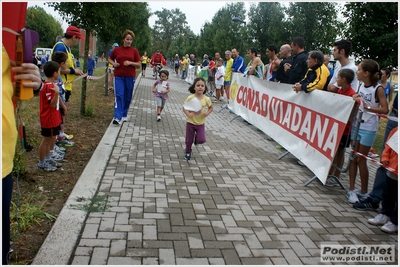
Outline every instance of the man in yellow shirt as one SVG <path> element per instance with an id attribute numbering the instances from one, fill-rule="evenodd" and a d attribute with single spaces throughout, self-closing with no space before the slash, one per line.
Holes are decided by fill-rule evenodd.
<path id="1" fill-rule="evenodd" d="M 189 56 L 187 53 L 184 57 L 183 61 L 182 62 L 182 74 L 181 79 L 185 79 L 187 74 L 186 72 L 187 68 L 187 65 L 189 62 L 188 58 Z"/>
<path id="2" fill-rule="evenodd" d="M 233 62 L 232 53 L 230 50 L 226 50 L 228 51 L 225 51 L 225 55 L 226 61 L 224 62 L 225 70 L 224 82 L 224 86 L 221 90 L 221 97 L 223 97 L 224 93 L 224 89 L 225 91 L 225 92 L 229 92 L 231 83 L 232 69 Z M 229 93 L 226 94 L 229 95 Z M 227 100 L 229 100 L 228 98 Z"/>

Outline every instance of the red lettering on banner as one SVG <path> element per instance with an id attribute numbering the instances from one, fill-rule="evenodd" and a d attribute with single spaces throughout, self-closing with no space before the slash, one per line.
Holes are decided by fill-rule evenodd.
<path id="1" fill-rule="evenodd" d="M 276 104 L 270 106 L 273 115 L 270 120 L 289 132 L 306 142 L 321 153 L 326 157 L 331 160 L 333 159 L 335 151 L 340 141 L 341 137 L 338 132 L 343 132 L 346 124 L 333 118 L 296 104 L 279 99 L 274 98 L 271 102 Z"/>
<path id="2" fill-rule="evenodd" d="M 236 98 L 237 103 L 247 108 L 247 109 L 264 117 L 269 116 L 270 121 L 278 125 L 304 141 L 317 150 L 330 160 L 333 160 L 336 149 L 340 141 L 341 137 L 339 133 L 343 132 L 346 124 L 338 120 L 315 111 L 275 97 L 270 98 L 268 94 L 262 94 L 260 97 L 260 92 L 244 86 L 240 86 Z"/>

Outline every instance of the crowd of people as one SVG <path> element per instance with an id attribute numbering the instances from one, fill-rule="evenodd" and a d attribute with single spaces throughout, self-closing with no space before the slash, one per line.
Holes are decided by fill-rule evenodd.
<path id="1" fill-rule="evenodd" d="M 377 170 L 373 190 L 368 193 L 368 184 L 369 176 L 366 158 L 374 142 L 378 128 L 379 117 L 371 114 L 388 114 L 389 110 L 392 117 L 398 117 L 397 95 L 393 100 L 393 87 L 388 80 L 391 74 L 388 68 L 381 68 L 375 60 L 365 59 L 357 66 L 348 59 L 353 45 L 347 39 L 334 42 L 332 57 L 341 65 L 334 70 L 329 67 L 329 56 L 317 50 L 305 52 L 305 40 L 301 37 L 294 37 L 290 44 L 283 44 L 279 49 L 274 45 L 267 46 L 266 53 L 270 61 L 265 65 L 255 47 L 246 50 L 249 60 L 247 64 L 237 48 L 224 51 L 225 61 L 219 52 L 215 52 L 214 57 L 205 54 L 199 63 L 194 54 L 187 54 L 180 59 L 177 53 L 174 58 L 166 60 L 159 50 L 150 58 L 145 51 L 142 56 L 131 44 L 136 35 L 130 30 L 125 30 L 122 35 L 121 44 L 115 43 L 108 54 L 109 89 L 113 89 L 115 93 L 114 115 L 112 123 L 118 126 L 129 120 L 128 111 L 131 104 L 136 77 L 136 69 L 142 68 L 141 76 L 145 76 L 146 67 L 150 64 L 153 68 L 152 76 L 158 78 L 152 88 L 157 104 L 157 122 L 161 121 L 161 115 L 172 86 L 168 81 L 170 74 L 166 69 L 157 70 L 157 66 L 170 66 L 176 76 L 182 79 L 186 78 L 189 66 L 198 66 L 207 72 L 206 79 L 198 76 L 187 90 L 191 93 L 184 102 L 183 111 L 186 117 L 185 160 L 191 160 L 192 145 L 202 144 L 206 142 L 205 127 L 206 118 L 213 112 L 212 102 L 223 101 L 225 92 L 230 89 L 232 73 L 239 73 L 272 82 L 291 84 L 293 89 L 297 93 L 311 94 L 315 89 L 352 97 L 357 104 L 358 111 L 367 115 L 359 126 L 356 120 L 349 121 L 343 134 L 325 186 L 335 186 L 337 181 L 330 176 L 339 178 L 345 154 L 345 148 L 352 144 L 353 159 L 350 166 L 347 199 L 357 210 L 377 210 L 381 202 L 382 210 L 375 218 L 369 219 L 368 223 L 381 226 L 382 231 L 389 233 L 397 233 L 397 173 L 398 169 L 397 150 L 387 141 L 397 137 L 397 120 L 388 120 L 382 146 L 381 167 Z M 65 132 L 68 105 L 72 92 L 72 81 L 84 72 L 74 63 L 71 47 L 77 45 L 84 38 L 77 27 L 69 26 L 62 38 L 53 47 L 51 60 L 44 63 L 42 67 L 46 77 L 44 82 L 40 82 L 40 74 L 35 65 L 31 64 L 20 67 L 19 72 L 28 74 L 14 78 L 19 79 L 28 75 L 34 88 L 40 90 L 40 118 L 42 141 L 39 148 L 39 160 L 37 168 L 44 171 L 54 171 L 61 166 L 66 153 L 64 146 L 74 146 Z M 12 162 L 3 162 L 3 211 L 9 209 L 9 198 L 4 189 L 9 193 Z M 5 118 L 4 107 L 13 108 L 9 104 L 12 97 L 12 87 L 11 80 L 3 70 L 3 121 L 8 122 Z M 3 69 L 10 70 L 10 62 L 3 47 Z M 95 60 L 89 55 L 89 75 L 93 75 Z M 358 171 L 361 182 L 361 189 L 354 188 Z M 13 154 L 13 150 L 3 145 L 3 155 L 5 152 Z M 17 128 L 10 123 L 3 126 L 3 137 L 5 128 Z M 5 250 L 10 249 L 3 245 L 3 264 Z M 13 134 L 11 143 L 15 143 Z"/>
<path id="2" fill-rule="evenodd" d="M 201 69 L 207 69 L 207 79 L 202 79 L 209 85 L 205 87 L 204 93 L 208 91 L 207 96 L 215 98 L 213 102 L 223 101 L 224 91 L 229 90 L 232 73 L 241 73 L 272 82 L 291 84 L 296 93 L 310 93 L 315 90 L 322 90 L 354 98 L 358 111 L 367 114 L 365 119 L 358 127 L 357 114 L 348 122 L 342 137 L 325 185 L 331 187 L 339 185 L 334 177 L 339 179 L 345 156 L 345 149 L 351 145 L 353 159 L 350 165 L 349 178 L 349 189 L 346 195 L 349 203 L 359 210 L 377 209 L 383 198 L 384 183 L 393 184 L 393 178 L 397 183 L 397 175 L 382 167 L 377 171 L 376 186 L 371 193 L 367 192 L 369 176 L 366 156 L 371 155 L 372 148 L 378 129 L 378 123 L 379 117 L 371 114 L 387 114 L 391 109 L 391 116 L 397 117 L 397 96 L 393 101 L 393 86 L 388 82 L 391 72 L 388 68 L 381 68 L 377 62 L 366 58 L 357 67 L 349 58 L 353 46 L 349 40 L 339 40 L 334 43 L 332 55 L 334 60 L 340 64 L 334 70 L 330 65 L 330 56 L 316 50 L 308 52 L 305 49 L 305 40 L 301 37 L 294 37 L 290 44 L 283 44 L 279 49 L 274 45 L 269 45 L 265 51 L 270 61 L 264 65 L 258 52 L 255 48 L 248 48 L 247 55 L 250 60 L 247 64 L 236 48 L 225 51 L 225 61 L 220 57 L 220 53 L 216 52 L 214 58 L 205 54 L 202 61 L 198 63 L 194 54 L 183 56 L 180 60 L 178 54 L 172 59 L 167 59 L 167 65 L 174 70 L 176 76 L 185 79 L 187 74 L 188 65 L 197 66 Z M 383 231 L 391 233 L 397 230 L 397 220 L 391 218 L 397 216 L 397 205 L 392 201 L 398 197 L 393 197 L 394 192 L 390 191 L 390 204 L 377 218 L 368 221 L 373 224 L 381 225 Z M 393 129 L 397 129 L 397 121 L 389 120 L 383 144 L 381 161 L 397 172 L 397 166 L 391 156 L 397 155 L 392 148 L 386 145 L 389 136 L 394 134 Z M 186 159 L 190 159 L 190 142 L 198 143 L 191 130 L 186 137 Z M 361 188 L 356 190 L 354 183 L 359 172 Z M 389 161 L 384 155 L 390 155 Z M 392 216 L 390 212 L 395 212 L 396 216 Z M 300 165 L 304 165 L 301 161 L 297 161 Z M 365 156 L 358 155 L 357 151 Z"/>

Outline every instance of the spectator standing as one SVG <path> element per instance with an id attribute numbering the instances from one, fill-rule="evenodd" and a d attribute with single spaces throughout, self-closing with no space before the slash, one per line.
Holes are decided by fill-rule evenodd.
<path id="1" fill-rule="evenodd" d="M 355 73 L 355 77 L 351 84 L 352 88 L 357 91 L 358 85 L 358 81 L 356 71 L 357 73 L 357 67 L 353 64 L 355 63 L 350 62 L 349 57 L 352 48 L 352 44 L 350 41 L 346 40 L 339 40 L 334 43 L 334 48 L 332 54 L 335 60 L 339 61 L 340 65 L 340 67 L 336 68 L 330 81 L 328 87 L 328 91 L 336 93 L 337 92 L 339 88 L 336 83 L 338 73 L 341 69 L 345 69 L 346 68 L 351 69 Z"/>
<path id="2" fill-rule="evenodd" d="M 380 83 L 384 89 L 384 92 L 387 99 L 388 99 L 389 107 L 393 104 L 392 100 L 394 89 L 394 88 L 388 80 L 389 79 L 391 75 L 391 71 L 387 68 L 382 68 L 381 71 L 382 75 L 381 78 Z"/>
<path id="3" fill-rule="evenodd" d="M 363 119 L 362 117 L 363 122 L 360 124 L 357 137 L 355 136 L 355 132 L 357 124 L 357 120 L 353 121 L 351 139 L 355 142 L 354 151 L 355 151 L 367 156 L 370 149 L 373 144 L 378 128 L 378 117 L 367 113 L 371 113 L 388 114 L 388 107 L 383 88 L 378 82 L 381 74 L 378 63 L 373 60 L 367 59 L 362 61 L 358 67 L 357 74 L 358 80 L 362 83 L 357 94 L 352 97 L 364 107 Z M 349 173 L 349 179 L 350 185 L 347 194 L 348 201 L 353 204 L 360 201 L 367 199 L 368 183 L 369 173 L 366 160 L 364 157 L 354 154 L 354 158 L 351 163 Z M 361 182 L 361 189 L 355 189 L 355 181 L 357 174 L 357 169 L 359 169 Z"/>
<path id="4" fill-rule="evenodd" d="M 231 83 L 232 76 L 232 72 L 233 68 L 232 69 L 233 63 L 234 61 L 232 57 L 232 53 L 230 50 L 226 50 L 225 53 L 225 57 L 226 61 L 224 63 L 225 71 L 224 82 L 224 86 L 221 90 L 221 95 L 224 96 L 224 91 L 226 92 L 229 92 Z M 227 97 L 229 94 L 227 93 Z M 228 101 L 230 100 L 228 99 L 227 99 Z"/>
<path id="5" fill-rule="evenodd" d="M 257 57 L 257 52 L 256 48 L 250 48 L 247 52 L 247 54 L 250 60 L 248 70 L 248 75 L 253 75 L 258 78 L 263 79 L 264 71 L 264 65 L 260 57 Z"/>
<path id="6" fill-rule="evenodd" d="M 243 73 L 245 73 L 244 72 L 246 68 L 246 64 L 243 58 L 239 55 L 239 50 L 238 52 L 236 48 L 233 48 L 232 51 L 232 58 L 234 59 L 232 67 L 232 72 Z"/>
<path id="7" fill-rule="evenodd" d="M 193 66 L 197 66 L 197 59 L 196 59 L 194 54 L 190 54 L 190 65 Z"/>
<path id="8" fill-rule="evenodd" d="M 2 51 L 2 134 L 2 218 L 2 265 L 6 265 L 9 264 L 10 245 L 11 236 L 10 231 L 10 214 L 13 186 L 13 176 L 12 172 L 14 164 L 14 158 L 18 135 L 13 101 L 15 89 L 13 85 L 11 74 L 11 62 L 7 52 L 3 44 Z M 13 78 L 22 82 L 24 86 L 38 90 L 42 87 L 42 83 L 40 73 L 36 65 L 29 63 L 24 63 L 19 67 L 13 67 L 12 70 L 15 73 L 20 73 Z"/>
<path id="9" fill-rule="evenodd" d="M 373 225 L 382 226 L 380 229 L 384 232 L 391 234 L 397 233 L 398 229 L 398 175 L 392 171 L 386 170 L 385 179 L 386 185 L 382 193 L 382 209 L 380 213 L 375 217 L 371 219 L 368 219 L 368 223 Z M 382 164 L 389 167 L 396 172 L 398 172 L 398 153 L 386 142 L 385 148 L 382 154 Z M 389 135 L 389 139 L 392 138 L 398 139 L 398 128 L 396 127 L 391 131 Z"/>
<path id="10" fill-rule="evenodd" d="M 307 61 L 308 57 L 308 53 L 305 50 L 305 42 L 303 38 L 301 37 L 294 37 L 291 43 L 291 48 L 294 54 L 295 54 L 293 57 L 292 64 L 288 63 L 285 64 L 285 71 L 287 71 L 289 78 L 289 82 L 290 84 L 294 84 L 302 80 L 304 77 L 308 69 Z"/>
<path id="11" fill-rule="evenodd" d="M 289 83 L 289 77 L 284 67 L 286 63 L 290 64 L 291 65 L 292 63 L 291 48 L 289 44 L 285 44 L 280 47 L 279 55 L 280 54 L 281 61 L 279 66 L 276 72 L 275 78 L 275 82 L 288 83 Z"/>
<path id="12" fill-rule="evenodd" d="M 108 60 L 115 68 L 115 82 L 115 103 L 113 124 L 118 125 L 128 120 L 127 114 L 131 103 L 136 77 L 136 68 L 141 68 L 140 56 L 139 52 L 131 46 L 135 35 L 131 30 L 125 30 L 122 36 L 123 46 L 115 48 L 112 52 Z"/>
<path id="13" fill-rule="evenodd" d="M 95 61 L 90 53 L 89 55 L 88 53 L 88 76 L 90 77 L 94 75 L 93 74 L 95 67 Z M 87 79 L 91 80 L 89 78 Z"/>
<path id="14" fill-rule="evenodd" d="M 153 91 L 155 98 L 156 96 L 157 114 L 157 121 L 161 121 L 161 113 L 165 106 L 166 101 L 168 98 L 168 94 L 170 91 L 170 83 L 168 82 L 169 72 L 166 70 L 161 70 L 159 74 L 160 79 L 155 82 L 152 88 L 152 93 Z"/>
<path id="15" fill-rule="evenodd" d="M 329 78 L 328 79 L 328 84 L 333 76 L 334 72 L 334 70 L 329 66 L 330 60 L 330 59 L 329 55 L 324 55 L 324 63 L 328 69 L 330 74 Z"/>
<path id="16" fill-rule="evenodd" d="M 340 88 L 337 93 L 343 95 L 351 97 L 357 93 L 354 90 L 351 86 L 351 82 L 353 81 L 354 77 L 354 72 L 350 69 L 344 69 L 339 72 L 337 78 L 337 84 Z M 350 142 L 351 122 L 349 121 L 346 125 L 346 127 L 341 138 L 337 151 L 332 164 L 340 168 L 342 168 L 345 152 L 345 148 L 349 146 Z M 332 187 L 338 185 L 336 181 L 332 177 L 328 177 L 327 182 L 326 180 L 325 186 Z M 332 166 L 330 170 L 329 175 L 333 175 L 339 179 L 340 177 L 340 171 Z"/>
<path id="17" fill-rule="evenodd" d="M 308 93 L 314 90 L 324 90 L 327 85 L 327 80 L 329 76 L 329 71 L 327 67 L 323 64 L 324 60 L 324 54 L 320 51 L 310 51 L 308 57 L 307 62 L 308 68 L 307 72 L 304 78 L 293 86 L 294 90 L 297 93 L 301 91 Z"/>
<path id="18" fill-rule="evenodd" d="M 187 53 L 184 57 L 183 61 L 182 62 L 182 74 L 181 78 L 184 79 L 186 78 L 187 74 L 187 67 L 189 63 L 188 56 L 188 55 Z"/>
<path id="19" fill-rule="evenodd" d="M 114 68 L 112 63 L 111 65 L 108 61 L 107 76 L 108 74 L 108 89 L 109 91 L 113 91 L 114 89 Z M 114 43 L 112 47 L 112 49 L 110 49 L 107 56 L 107 61 L 113 51 L 116 47 L 119 47 L 118 43 Z"/>
<path id="20" fill-rule="evenodd" d="M 269 81 L 275 81 L 276 73 L 280 65 L 281 60 L 277 57 L 278 50 L 276 46 L 274 45 L 269 45 L 266 50 L 266 54 L 268 55 L 269 59 L 269 67 L 268 71 L 265 72 L 266 76 L 265 79 Z"/>
<path id="21" fill-rule="evenodd" d="M 223 65 L 223 59 L 221 58 L 220 57 L 216 64 L 217 69 L 215 75 L 215 80 L 216 96 L 216 100 L 215 102 L 224 100 L 223 99 L 223 95 L 221 95 L 221 91 L 223 90 L 224 84 L 224 77 L 226 73 L 225 68 Z"/>
<path id="22" fill-rule="evenodd" d="M 60 64 L 54 61 L 49 61 L 42 67 L 46 76 L 46 80 L 40 92 L 40 116 L 41 134 L 43 137 L 39 149 L 39 162 L 37 166 L 37 169 L 49 172 L 57 170 L 62 164 L 52 159 L 50 151 L 54 149 L 56 139 L 59 133 L 60 127 L 62 120 L 61 114 L 59 108 L 60 107 L 59 100 L 59 87 L 57 83 L 60 75 Z"/>

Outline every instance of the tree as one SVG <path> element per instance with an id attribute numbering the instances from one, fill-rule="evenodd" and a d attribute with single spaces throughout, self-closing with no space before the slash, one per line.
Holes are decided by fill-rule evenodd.
<path id="1" fill-rule="evenodd" d="M 304 38 L 306 43 L 306 50 L 320 50 L 324 53 L 329 53 L 334 42 L 341 33 L 340 29 L 342 28 L 341 23 L 338 18 L 337 8 L 338 4 L 333 2 L 296 2 L 290 4 L 287 10 L 288 22 L 288 29 L 290 33 L 290 39 L 297 36 L 300 36 Z"/>
<path id="2" fill-rule="evenodd" d="M 153 50 L 152 53 L 159 49 L 162 54 L 169 52 L 171 44 L 175 40 L 180 36 L 185 36 L 189 34 L 189 28 L 188 24 L 186 20 L 186 15 L 177 8 L 172 10 L 169 10 L 164 8 L 160 11 L 153 12 L 158 18 L 155 22 L 154 28 L 152 30 L 152 39 L 153 43 L 152 46 Z"/>
<path id="3" fill-rule="evenodd" d="M 346 4 L 343 14 L 349 22 L 349 26 L 345 33 L 345 37 L 349 39 L 352 43 L 355 57 L 361 59 L 373 59 L 377 61 L 381 67 L 391 66 L 398 67 L 398 2 L 352 2 Z"/>
<path id="4" fill-rule="evenodd" d="M 84 62 L 83 71 L 87 72 L 87 57 L 89 49 L 89 41 L 90 33 L 97 34 L 108 41 L 112 40 L 111 38 L 115 38 L 114 40 L 121 40 L 122 33 L 126 29 L 136 30 L 135 40 L 133 45 L 138 44 L 145 46 L 143 42 L 136 41 L 140 37 L 137 33 L 145 35 L 146 25 L 148 30 L 148 17 L 145 16 L 149 14 L 146 3 L 134 3 L 116 2 L 110 3 L 88 2 L 52 2 L 47 4 L 59 12 L 60 16 L 70 24 L 74 25 L 86 31 L 85 43 Z M 85 115 L 86 89 L 87 79 L 82 80 L 81 103 L 81 115 Z"/>
<path id="5" fill-rule="evenodd" d="M 268 45 L 276 45 L 279 50 L 280 45 L 290 42 L 290 35 L 287 29 L 287 23 L 285 20 L 285 9 L 280 3 L 274 2 L 259 2 L 258 5 L 253 4 L 250 6 L 249 19 L 249 37 L 254 38 L 254 44 L 252 41 L 252 45 L 259 50 L 263 59 L 265 56 L 265 52 Z M 267 63 L 267 60 L 262 61 Z"/>
<path id="6" fill-rule="evenodd" d="M 52 48 L 55 43 L 55 37 L 63 34 L 63 29 L 62 31 L 61 23 L 52 16 L 46 12 L 43 8 L 38 6 L 34 6 L 27 9 L 25 28 L 33 30 L 39 33 L 40 40 L 39 44 L 35 47 L 41 47 Z"/>

